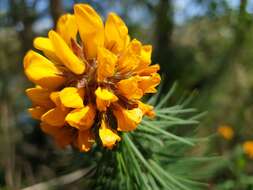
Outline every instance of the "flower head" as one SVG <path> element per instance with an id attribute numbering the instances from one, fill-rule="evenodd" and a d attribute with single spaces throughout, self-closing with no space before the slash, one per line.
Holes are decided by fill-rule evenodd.
<path id="1" fill-rule="evenodd" d="M 243 149 L 246 155 L 247 154 L 252 160 L 253 158 L 253 141 L 247 141 L 243 143 Z"/>
<path id="2" fill-rule="evenodd" d="M 59 146 L 64 147 L 68 145 L 72 145 L 82 151 L 89 151 L 95 141 L 110 149 L 121 139 L 118 132 L 126 132 L 134 130 L 141 121 L 144 115 L 154 117 L 153 107 L 143 103 L 140 99 L 147 93 L 156 93 L 155 87 L 160 83 L 160 76 L 156 73 L 159 69 L 159 65 L 151 65 L 151 58 L 152 46 L 148 45 L 144 45 L 139 41 L 135 39 L 131 40 L 128 34 L 128 29 L 122 19 L 114 13 L 109 13 L 107 20 L 104 24 L 101 18 L 93 8 L 86 4 L 76 4 L 74 7 L 74 14 L 64 14 L 58 21 L 56 30 L 50 30 L 47 37 L 39 37 L 35 38 L 34 43 L 35 48 L 43 52 L 43 55 L 31 50 L 24 56 L 24 70 L 29 80 L 35 83 L 35 87 L 26 90 L 27 95 L 31 99 L 33 106 L 29 111 L 32 117 L 41 121 L 41 129 L 46 133 L 53 136 Z"/>
<path id="3" fill-rule="evenodd" d="M 229 140 L 231 140 L 234 136 L 234 130 L 232 129 L 233 128 L 227 125 L 221 125 L 218 129 L 219 136 L 220 134 L 224 139 Z"/>

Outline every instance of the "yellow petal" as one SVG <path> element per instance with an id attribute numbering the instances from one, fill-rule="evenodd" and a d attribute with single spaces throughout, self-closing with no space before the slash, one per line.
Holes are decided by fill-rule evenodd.
<path id="1" fill-rule="evenodd" d="M 97 62 L 98 60 L 97 73 L 97 80 L 99 81 L 103 81 L 105 78 L 113 76 L 115 72 L 115 67 L 117 60 L 117 56 L 112 53 L 104 48 L 98 48 L 98 55 Z"/>
<path id="2" fill-rule="evenodd" d="M 46 112 L 47 112 L 48 109 L 43 107 L 37 106 L 36 107 L 30 108 L 28 110 L 30 114 L 32 117 L 33 118 L 35 119 L 40 120 L 41 116 Z"/>
<path id="3" fill-rule="evenodd" d="M 99 129 L 99 136 L 102 142 L 103 146 L 108 147 L 106 148 L 112 149 L 113 147 L 116 143 L 117 142 L 121 140 L 121 139 L 114 130 L 113 130 L 109 128 L 103 118 L 101 124 L 101 125 Z"/>
<path id="4" fill-rule="evenodd" d="M 33 105 L 46 107 L 51 108 L 54 106 L 53 102 L 50 100 L 50 96 L 49 98 L 51 92 L 49 90 L 41 88 L 30 88 L 26 90 L 26 93 L 30 100 L 32 101 Z"/>
<path id="5" fill-rule="evenodd" d="M 154 109 L 154 107 L 150 105 L 144 103 L 140 101 L 138 101 L 138 106 L 142 111 L 144 116 L 145 115 L 146 115 L 152 118 L 154 118 L 155 117 L 155 113 L 153 109 Z"/>
<path id="6" fill-rule="evenodd" d="M 33 44 L 36 49 L 43 51 L 44 55 L 54 62 L 56 63 L 60 63 L 60 61 L 56 54 L 53 46 L 49 38 L 43 37 L 38 37 L 34 39 Z"/>
<path id="7" fill-rule="evenodd" d="M 125 132 L 134 130 L 135 128 L 136 130 L 137 125 L 141 122 L 143 114 L 141 110 L 142 109 L 137 108 L 131 109 L 133 110 L 128 110 L 123 108 L 119 106 L 117 108 L 113 110 L 113 114 L 114 114 L 117 120 L 117 130 L 120 131 L 125 131 Z"/>
<path id="8" fill-rule="evenodd" d="M 74 15 L 70 14 L 65 14 L 61 16 L 58 21 L 57 24 L 56 30 L 68 45 L 71 47 L 71 39 L 76 40 L 76 36 L 78 31 L 76 22 L 75 17 Z"/>
<path id="9" fill-rule="evenodd" d="M 94 134 L 89 130 L 85 130 L 83 131 L 79 131 L 78 133 L 77 142 L 77 146 L 81 152 L 86 152 L 90 150 L 95 141 Z"/>
<path id="10" fill-rule="evenodd" d="M 60 98 L 60 93 L 58 92 L 52 92 L 50 95 L 50 99 L 53 101 L 56 106 L 57 107 L 61 107 L 62 105 Z"/>
<path id="11" fill-rule="evenodd" d="M 61 102 L 65 107 L 74 108 L 82 108 L 84 106 L 83 104 L 84 90 L 83 88 L 67 87 L 60 91 L 60 98 Z"/>
<path id="12" fill-rule="evenodd" d="M 65 123 L 65 118 L 68 113 L 68 110 L 63 111 L 63 110 L 57 107 L 55 108 L 54 108 L 50 110 L 44 114 L 42 115 L 41 120 L 46 123 L 53 126 L 63 126 Z"/>
<path id="13" fill-rule="evenodd" d="M 105 26 L 105 44 L 106 48 L 113 52 L 117 54 L 118 53 L 124 50 L 128 42 L 128 37 L 129 39 L 128 32 L 128 28 L 120 17 L 114 13 L 109 13 Z"/>
<path id="14" fill-rule="evenodd" d="M 118 100 L 117 95 L 116 97 L 113 93 L 106 89 L 101 89 L 103 88 L 98 87 L 95 92 L 96 96 L 96 101 L 97 107 L 99 111 L 106 111 L 107 107 L 111 106 L 110 105 L 110 103 L 115 102 Z"/>
<path id="15" fill-rule="evenodd" d="M 138 78 L 136 77 L 130 77 L 130 78 L 122 80 L 119 82 L 117 84 L 118 89 L 119 89 L 123 96 L 124 96 L 129 99 L 139 99 L 143 96 L 143 92 L 142 91 L 138 86 Z"/>
<path id="16" fill-rule="evenodd" d="M 120 57 L 118 63 L 117 68 L 119 72 L 124 73 L 130 72 L 134 70 L 139 66 L 141 58 L 140 60 L 140 57 L 142 48 L 142 44 L 137 40 L 135 39 L 133 40 L 132 40 L 126 50 Z"/>
<path id="17" fill-rule="evenodd" d="M 140 79 L 138 83 L 138 86 L 141 90 L 142 88 L 143 93 L 155 93 L 157 90 L 155 88 L 160 82 L 161 79 L 159 74 L 158 73 L 154 73 L 150 76 L 149 76 L 140 77 Z"/>
<path id="18" fill-rule="evenodd" d="M 146 46 L 142 46 L 140 56 L 140 60 L 139 64 L 136 69 L 137 70 L 139 71 L 140 70 L 147 68 L 151 63 L 151 62 L 152 46 L 150 45 L 144 45 Z"/>
<path id="19" fill-rule="evenodd" d="M 96 113 L 94 106 L 90 105 L 88 105 L 83 108 L 79 108 L 75 109 L 68 114 L 66 118 L 66 122 L 67 121 L 70 126 L 71 124 L 71 126 L 81 130 L 86 130 L 92 127 L 92 125 L 93 125 Z"/>
<path id="20" fill-rule="evenodd" d="M 44 57 L 37 53 L 33 51 L 29 51 L 24 58 L 24 65 L 25 73 L 29 79 L 30 80 L 36 84 L 40 85 L 41 87 L 51 89 L 55 89 L 62 85 L 65 81 L 65 78 L 61 76 L 62 72 L 50 61 Z"/>
<path id="21" fill-rule="evenodd" d="M 89 59 L 96 58 L 97 52 L 97 48 L 99 47 L 103 47 L 104 45 L 104 28 L 102 20 L 95 10 L 90 6 L 87 4 L 76 4 L 74 7 L 74 13 L 76 18 L 80 36 L 84 45 L 86 57 Z"/>
<path id="22" fill-rule="evenodd" d="M 55 32 L 52 29 L 49 33 L 49 38 L 51 41 L 55 50 L 56 54 L 61 61 L 63 62 L 66 67 L 76 74 L 82 74 L 85 70 L 85 65 L 83 61 L 76 56 L 68 46 L 64 40 Z"/>
<path id="23" fill-rule="evenodd" d="M 141 76 L 146 76 L 151 75 L 155 73 L 160 70 L 160 66 L 157 64 L 153 65 L 150 66 L 145 68 L 138 71 L 137 74 Z"/>

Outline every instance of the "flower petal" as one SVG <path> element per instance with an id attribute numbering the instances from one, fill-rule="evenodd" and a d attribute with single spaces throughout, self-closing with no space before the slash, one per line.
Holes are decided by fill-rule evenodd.
<path id="1" fill-rule="evenodd" d="M 37 107 L 29 108 L 28 110 L 32 118 L 39 120 L 40 120 L 42 115 L 46 112 L 48 111 L 48 109 L 40 106 L 35 106 Z"/>
<path id="2" fill-rule="evenodd" d="M 102 119 L 101 125 L 99 129 L 99 136 L 102 142 L 103 146 L 108 147 L 106 148 L 112 149 L 113 147 L 116 143 L 117 142 L 121 140 L 121 139 L 114 130 L 110 129 L 107 125 L 104 119 Z"/>
<path id="3" fill-rule="evenodd" d="M 113 76 L 115 72 L 115 67 L 117 60 L 117 56 L 112 53 L 106 49 L 104 48 L 98 48 L 98 54 L 97 61 L 98 59 L 97 74 L 97 80 L 99 81 L 103 81 L 105 78 Z"/>
<path id="4" fill-rule="evenodd" d="M 56 55 L 54 48 L 49 38 L 43 37 L 38 37 L 34 39 L 33 44 L 36 49 L 43 51 L 44 55 L 50 59 L 51 60 L 57 63 L 60 62 L 60 61 Z"/>
<path id="5" fill-rule="evenodd" d="M 65 81 L 65 78 L 61 76 L 62 72 L 50 61 L 44 57 L 37 53 L 33 51 L 29 51 L 24 58 L 24 65 L 25 73 L 29 79 L 30 80 L 36 84 L 40 85 L 41 87 L 51 89 L 55 89 L 62 85 Z"/>
<path id="6" fill-rule="evenodd" d="M 55 105 L 53 103 L 50 99 L 50 97 L 49 97 L 51 92 L 47 89 L 39 88 L 40 87 L 36 87 L 34 88 L 30 88 L 26 90 L 26 93 L 30 100 L 32 101 L 33 105 L 46 107 L 51 108 Z"/>
<path id="7" fill-rule="evenodd" d="M 85 130 L 83 131 L 79 131 L 78 134 L 77 141 L 77 145 L 80 151 L 85 152 L 89 151 L 91 148 L 94 142 L 95 141 L 94 136 L 90 130 Z"/>
<path id="8" fill-rule="evenodd" d="M 138 78 L 136 77 L 130 77 L 130 78 L 122 80 L 121 81 L 117 83 L 117 86 L 119 90 L 126 98 L 131 99 L 139 99 L 143 96 L 143 92 L 142 91 L 138 86 Z"/>
<path id="9" fill-rule="evenodd" d="M 44 114 L 42 115 L 41 120 L 46 123 L 53 126 L 63 126 L 65 123 L 65 118 L 68 113 L 68 110 L 63 110 L 57 107 L 55 108 L 54 108 L 50 110 Z"/>
<path id="10" fill-rule="evenodd" d="M 113 110 L 113 114 L 114 114 L 117 120 L 117 129 L 118 131 L 122 131 L 126 132 L 134 130 L 141 121 L 142 119 L 143 114 L 141 110 L 142 109 L 137 108 L 131 109 L 133 110 L 128 110 L 123 108 L 119 106 L 117 108 Z"/>
<path id="11" fill-rule="evenodd" d="M 142 88 L 143 93 L 155 93 L 157 90 L 155 88 L 160 82 L 161 79 L 159 74 L 158 73 L 154 73 L 150 76 L 149 76 L 140 77 L 140 79 L 138 83 L 138 86 L 141 90 Z"/>
<path id="12" fill-rule="evenodd" d="M 63 14 L 58 20 L 56 30 L 68 45 L 71 46 L 71 39 L 76 40 L 76 37 L 78 30 L 75 18 L 75 16 L 71 14 Z"/>
<path id="13" fill-rule="evenodd" d="M 95 10 L 90 6 L 87 4 L 76 4 L 74 7 L 74 11 L 80 35 L 81 38 L 84 45 L 85 51 L 85 53 L 88 59 L 91 59 L 96 57 L 97 53 L 97 48 L 99 47 L 103 47 L 104 45 L 104 28 L 102 20 Z"/>
<path id="14" fill-rule="evenodd" d="M 49 33 L 49 38 L 51 41 L 55 50 L 56 54 L 61 61 L 63 62 L 66 67 L 76 74 L 82 74 L 85 70 L 85 65 L 83 61 L 76 56 L 68 46 L 66 43 L 55 31 L 51 30 Z"/>
<path id="15" fill-rule="evenodd" d="M 82 108 L 84 106 L 83 104 L 84 90 L 83 88 L 67 87 L 60 91 L 59 96 L 60 94 L 60 100 L 62 104 L 66 107 L 73 108 Z"/>
<path id="16" fill-rule="evenodd" d="M 81 130 L 86 130 L 92 127 L 92 125 L 93 125 L 96 113 L 94 106 L 90 105 L 88 105 L 83 108 L 79 108 L 75 109 L 69 113 L 65 119 L 68 123 L 71 126 Z"/>
<path id="17" fill-rule="evenodd" d="M 116 97 L 113 93 L 106 89 L 101 89 L 103 88 L 98 87 L 95 92 L 96 98 L 97 109 L 100 111 L 106 111 L 107 107 L 109 107 L 110 103 L 115 102 L 118 100 L 117 95 Z"/>
<path id="18" fill-rule="evenodd" d="M 142 48 L 142 44 L 137 40 L 136 39 L 132 40 L 126 50 L 120 57 L 118 63 L 117 68 L 119 72 L 124 73 L 130 72 L 134 70 L 138 67 L 140 62 L 140 57 Z"/>
<path id="19" fill-rule="evenodd" d="M 109 13 L 105 26 L 105 44 L 106 48 L 117 54 L 122 51 L 124 50 L 127 45 L 129 36 L 128 35 L 128 28 L 120 17 L 114 13 Z"/>
<path id="20" fill-rule="evenodd" d="M 153 109 L 154 109 L 154 107 L 150 105 L 144 103 L 140 101 L 138 101 L 138 107 L 142 110 L 143 114 L 143 115 L 147 115 L 148 117 L 153 118 L 155 117 L 155 113 Z"/>
<path id="21" fill-rule="evenodd" d="M 137 74 L 141 76 L 146 76 L 151 75 L 155 73 L 160 70 L 160 66 L 157 64 L 153 65 L 150 66 L 145 68 L 138 71 Z"/>

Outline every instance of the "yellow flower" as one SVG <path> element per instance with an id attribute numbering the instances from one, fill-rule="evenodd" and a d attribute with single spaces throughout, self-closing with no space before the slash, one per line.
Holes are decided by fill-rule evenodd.
<path id="1" fill-rule="evenodd" d="M 218 128 L 218 132 L 223 138 L 227 140 L 231 140 L 234 136 L 234 132 L 232 128 L 230 126 L 226 125 L 222 125 Z"/>
<path id="2" fill-rule="evenodd" d="M 247 141 L 243 143 L 243 149 L 246 155 L 247 154 L 252 160 L 253 158 L 253 141 Z"/>
<path id="3" fill-rule="evenodd" d="M 136 39 L 131 40 L 128 31 L 127 27 L 121 18 L 114 13 L 109 13 L 108 17 L 104 24 L 97 12 L 90 6 L 86 4 L 76 4 L 74 7 L 74 14 L 66 14 L 60 17 L 55 31 L 50 29 L 47 37 L 38 37 L 34 39 L 34 47 L 43 53 L 43 55 L 31 50 L 25 55 L 23 63 L 25 73 L 29 80 L 35 84 L 35 87 L 26 90 L 27 96 L 32 100 L 32 107 L 28 110 L 32 117 L 41 121 L 41 129 L 46 133 L 52 136 L 60 147 L 64 147 L 70 145 L 77 148 L 81 151 L 89 151 L 95 142 L 101 142 L 104 147 L 111 149 L 121 139 L 117 131 L 127 132 L 136 129 L 145 114 L 150 117 L 156 116 L 152 106 L 142 103 L 141 98 L 147 93 L 156 93 L 155 87 L 160 83 L 160 77 L 158 73 L 159 65 L 151 65 L 152 45 L 144 45 Z M 116 126 L 109 126 L 114 124 L 117 120 Z"/>

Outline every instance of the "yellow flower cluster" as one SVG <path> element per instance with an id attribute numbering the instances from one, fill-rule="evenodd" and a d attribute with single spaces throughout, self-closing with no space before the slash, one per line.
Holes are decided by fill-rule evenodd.
<path id="1" fill-rule="evenodd" d="M 253 159 L 253 141 L 251 140 L 252 141 L 247 141 L 243 143 L 243 149 L 245 153 L 246 154 L 250 157 L 249 158 Z"/>
<path id="2" fill-rule="evenodd" d="M 220 134 L 224 139 L 229 140 L 231 140 L 234 136 L 234 130 L 228 125 L 221 125 L 218 129 L 219 136 Z"/>
<path id="3" fill-rule="evenodd" d="M 24 56 L 24 67 L 25 73 L 29 80 L 35 83 L 35 87 L 26 90 L 27 95 L 31 100 L 34 106 L 29 111 L 32 117 L 41 121 L 41 129 L 46 133 L 53 136 L 59 146 L 64 147 L 68 145 L 72 145 L 82 151 L 88 151 L 96 141 L 100 145 L 100 142 L 104 147 L 111 148 L 121 139 L 118 131 L 126 132 L 134 130 L 141 121 L 144 115 L 154 117 L 153 107 L 143 103 L 140 100 L 144 94 L 157 92 L 155 88 L 160 82 L 160 77 L 158 73 L 159 65 L 151 65 L 151 58 L 152 46 L 148 45 L 144 45 L 139 41 L 135 39 L 131 40 L 128 34 L 128 29 L 122 19 L 114 13 L 109 13 L 108 17 L 105 24 L 95 10 L 87 4 L 76 4 L 74 7 L 74 14 L 66 14 L 60 17 L 55 31 L 53 30 L 49 31 L 48 37 L 37 37 L 34 41 L 34 47 L 44 53 L 43 55 L 31 50 Z"/>

